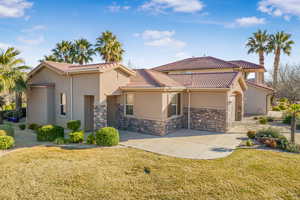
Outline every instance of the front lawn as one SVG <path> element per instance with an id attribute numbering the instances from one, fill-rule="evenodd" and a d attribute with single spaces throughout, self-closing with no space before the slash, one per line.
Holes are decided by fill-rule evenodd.
<path id="1" fill-rule="evenodd" d="M 66 150 L 56 147 L 34 147 L 10 153 L 0 158 L 0 199 L 77 199 L 188 199 L 291 199 L 300 199 L 300 155 L 258 150 L 238 150 L 228 157 L 216 160 L 197 160 L 181 159 L 158 155 L 139 150 L 127 148 L 99 148 L 80 150 Z"/>

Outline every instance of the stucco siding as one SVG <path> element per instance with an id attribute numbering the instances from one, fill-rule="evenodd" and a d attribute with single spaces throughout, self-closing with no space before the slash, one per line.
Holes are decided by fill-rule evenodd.
<path id="1" fill-rule="evenodd" d="M 89 95 L 94 96 L 94 103 L 98 101 L 99 101 L 99 73 L 95 73 L 91 74 L 83 74 L 73 75 L 73 119 L 76 120 L 81 120 L 82 126 L 82 127 L 86 127 L 84 125 L 85 120 L 84 117 L 85 110 L 84 112 L 84 97 L 85 95 Z"/>
<path id="2" fill-rule="evenodd" d="M 58 125 L 65 126 L 66 122 L 71 119 L 70 118 L 70 80 L 68 77 L 60 75 L 47 68 L 43 68 L 38 72 L 31 78 L 29 83 L 31 84 L 48 83 L 55 83 L 55 86 L 53 94 L 54 94 L 55 120 L 55 123 Z M 61 116 L 60 113 L 60 95 L 61 93 L 65 93 L 67 98 L 66 97 L 67 105 L 66 103 L 67 109 L 66 107 L 67 112 L 65 116 Z M 37 102 L 33 97 L 33 100 L 29 96 L 28 101 L 34 104 L 38 104 L 40 102 Z M 32 112 L 40 112 L 39 110 L 34 107 L 33 107 L 31 111 Z M 45 108 L 49 105 L 45 104 L 44 106 Z M 30 118 L 29 116 L 29 121 L 33 121 Z"/>
<path id="3" fill-rule="evenodd" d="M 190 99 L 191 107 L 196 108 L 206 108 L 221 109 L 225 109 L 226 107 L 226 92 L 191 92 Z M 188 95 L 185 95 L 185 99 L 184 101 L 186 107 L 188 104 Z"/>
<path id="4" fill-rule="evenodd" d="M 267 114 L 267 95 L 271 93 L 266 90 L 249 85 L 248 84 L 248 89 L 245 94 L 245 113 L 248 114 Z"/>

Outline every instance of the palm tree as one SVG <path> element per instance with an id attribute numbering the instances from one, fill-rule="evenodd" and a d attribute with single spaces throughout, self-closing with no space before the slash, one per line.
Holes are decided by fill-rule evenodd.
<path id="1" fill-rule="evenodd" d="M 53 54 L 48 56 L 45 55 L 43 59 L 39 60 L 41 62 L 46 61 L 50 61 L 59 62 L 59 59 L 55 56 Z"/>
<path id="2" fill-rule="evenodd" d="M 277 87 L 278 79 L 279 68 L 281 52 L 286 53 L 284 54 L 290 55 L 291 53 L 292 45 L 294 44 L 294 40 L 290 40 L 291 36 L 291 34 L 288 34 L 282 31 L 280 32 L 275 33 L 277 34 L 272 34 L 269 39 L 268 48 L 268 49 L 270 52 L 274 52 L 275 56 L 274 61 L 273 82 L 273 86 L 276 88 Z"/>
<path id="3" fill-rule="evenodd" d="M 92 46 L 88 40 L 84 39 L 79 39 L 74 42 L 72 55 L 73 57 L 73 62 L 81 64 L 85 64 L 90 62 L 94 60 L 93 59 L 92 56 L 95 55 L 95 52 Z"/>
<path id="4" fill-rule="evenodd" d="M 52 50 L 53 54 L 54 55 L 50 58 L 53 59 L 55 58 L 55 61 L 69 63 L 73 63 L 74 58 L 73 57 L 73 52 L 74 48 L 73 43 L 69 41 L 64 41 L 64 40 L 61 42 L 56 44 L 56 48 L 55 48 Z M 48 57 L 49 59 L 49 56 Z"/>
<path id="5" fill-rule="evenodd" d="M 253 33 L 253 37 L 249 37 L 247 44 L 246 42 L 246 47 L 248 47 L 248 54 L 255 53 L 259 55 L 259 64 L 262 66 L 264 66 L 264 59 L 265 53 L 268 53 L 268 47 L 269 35 L 268 35 L 266 30 L 262 31 L 263 30 L 258 30 L 257 32 Z"/>
<path id="6" fill-rule="evenodd" d="M 110 62 L 121 62 L 122 60 L 123 53 L 125 52 L 122 48 L 122 44 L 118 41 L 116 36 L 111 32 L 109 31 L 107 31 L 102 33 L 101 37 L 97 38 L 96 47 L 95 51 L 96 50 L 105 62 L 109 63 Z"/>
<path id="7" fill-rule="evenodd" d="M 24 60 L 16 57 L 19 56 L 20 52 L 12 47 L 10 47 L 5 51 L 1 51 L 0 54 L 0 80 L 2 87 L 3 85 L 2 89 L 3 91 L 11 93 L 15 93 L 16 99 L 15 98 L 16 106 L 16 111 L 20 111 L 22 104 L 22 92 L 24 92 L 27 86 L 26 81 L 26 72 L 23 71 L 31 68 L 29 67 L 24 65 Z"/>

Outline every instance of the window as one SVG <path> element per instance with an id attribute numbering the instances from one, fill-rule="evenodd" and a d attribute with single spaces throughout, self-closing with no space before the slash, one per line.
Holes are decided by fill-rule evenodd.
<path id="1" fill-rule="evenodd" d="M 125 97 L 125 111 L 126 115 L 133 115 L 133 109 L 134 95 L 132 94 L 126 94 Z"/>
<path id="2" fill-rule="evenodd" d="M 65 93 L 61 93 L 60 96 L 60 114 L 62 115 L 66 115 L 66 94 Z"/>
<path id="3" fill-rule="evenodd" d="M 178 92 L 178 94 L 171 94 L 169 95 L 170 99 L 169 105 L 168 108 L 168 117 L 171 117 L 176 115 L 180 115 L 181 113 L 181 96 Z"/>

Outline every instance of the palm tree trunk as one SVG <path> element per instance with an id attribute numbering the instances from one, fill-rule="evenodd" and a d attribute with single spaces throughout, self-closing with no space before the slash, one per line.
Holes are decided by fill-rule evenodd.
<path id="1" fill-rule="evenodd" d="M 264 53 L 265 52 L 261 51 L 259 53 L 259 62 L 260 66 L 263 66 L 264 68 Z"/>
<path id="2" fill-rule="evenodd" d="M 295 111 L 292 115 L 291 131 L 291 142 L 294 143 L 295 143 L 295 137 L 296 123 L 296 114 Z"/>
<path id="3" fill-rule="evenodd" d="M 280 56 L 281 52 L 279 48 L 277 49 L 276 49 L 274 62 L 274 66 L 273 79 L 273 85 L 275 89 L 277 86 L 278 80 L 279 66 L 280 60 Z"/>

